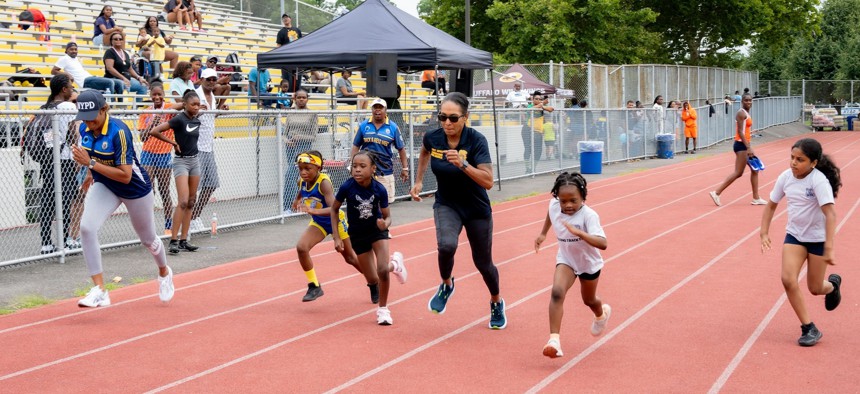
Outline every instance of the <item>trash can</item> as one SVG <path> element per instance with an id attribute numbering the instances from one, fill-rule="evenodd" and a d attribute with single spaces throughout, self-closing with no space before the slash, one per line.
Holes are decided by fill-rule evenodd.
<path id="1" fill-rule="evenodd" d="M 604 145 L 603 141 L 578 141 L 578 149 L 580 157 L 580 172 L 583 174 L 602 174 L 602 154 Z"/>
<path id="2" fill-rule="evenodd" d="M 657 157 L 663 159 L 670 159 L 674 158 L 674 134 L 656 134 L 657 146 Z"/>
<path id="3" fill-rule="evenodd" d="M 856 120 L 857 116 L 855 115 L 849 115 L 851 116 L 847 116 L 847 127 L 849 131 L 853 131 L 854 130 L 853 126 L 853 122 Z"/>

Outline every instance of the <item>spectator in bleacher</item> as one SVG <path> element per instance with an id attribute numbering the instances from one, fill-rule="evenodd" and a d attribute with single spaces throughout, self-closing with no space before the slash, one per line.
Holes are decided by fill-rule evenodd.
<path id="1" fill-rule="evenodd" d="M 364 99 L 366 95 L 366 91 L 354 91 L 349 78 L 352 74 L 350 70 L 343 70 L 341 74 L 342 78 L 338 80 L 335 87 L 336 91 L 336 98 L 338 103 L 347 104 L 356 104 L 357 108 L 361 110 L 366 109 L 368 103 Z"/>
<path id="2" fill-rule="evenodd" d="M 116 32 L 110 35 L 111 47 L 105 51 L 103 58 L 105 69 L 105 78 L 113 78 L 122 81 L 122 87 L 139 95 L 145 95 L 148 91 L 148 83 L 142 76 L 138 75 L 133 66 L 131 55 L 125 51 L 124 33 Z M 142 101 L 142 97 L 137 97 L 137 101 Z M 122 89 L 119 94 L 122 94 Z"/>
<path id="3" fill-rule="evenodd" d="M 173 72 L 173 78 L 170 85 L 169 94 L 176 102 L 181 102 L 183 96 L 187 90 L 195 90 L 196 88 L 191 80 L 193 70 L 190 62 L 180 61 Z"/>
<path id="4" fill-rule="evenodd" d="M 509 108 L 525 108 L 528 104 L 528 94 L 522 90 L 522 82 L 514 82 L 514 90 L 509 92 L 506 97 L 506 106 Z"/>
<path id="5" fill-rule="evenodd" d="M 74 120 L 75 114 L 56 115 L 59 135 L 62 144 L 59 149 L 60 159 L 63 235 L 71 247 L 74 242 L 70 237 L 71 207 L 74 201 L 76 192 L 76 184 L 75 177 L 78 167 L 72 158 L 70 146 L 66 141 L 74 136 L 74 131 L 69 129 Z M 40 161 L 40 170 L 42 185 L 40 196 L 40 214 L 41 254 L 51 253 L 55 251 L 51 236 L 53 232 L 51 224 L 55 217 L 55 188 L 53 160 Z M 59 73 L 53 77 L 50 83 L 50 94 L 46 104 L 42 109 L 52 109 L 68 111 L 73 111 L 78 108 L 70 101 L 74 88 L 71 81 L 71 76 L 65 73 Z"/>
<path id="6" fill-rule="evenodd" d="M 272 108 L 277 103 L 276 95 L 268 92 L 268 86 L 271 79 L 269 71 L 264 68 L 255 68 L 250 69 L 248 78 L 249 84 L 248 94 L 252 103 L 257 102 L 259 106 Z"/>
<path id="7" fill-rule="evenodd" d="M 122 82 L 118 80 L 93 76 L 86 71 L 77 56 L 78 52 L 78 45 L 74 42 L 70 42 L 66 44 L 65 55 L 58 59 L 50 73 L 55 76 L 62 72 L 65 72 L 71 75 L 75 82 L 80 88 L 95 89 L 101 92 L 108 90 L 112 93 L 118 94 L 122 92 Z"/>
<path id="8" fill-rule="evenodd" d="M 286 13 L 282 15 L 283 26 L 277 34 L 276 41 L 277 48 L 283 46 L 302 38 L 303 35 L 300 29 L 292 27 L 292 18 Z M 281 70 L 282 80 L 286 80 L 290 82 L 289 91 L 294 92 L 301 87 L 301 75 L 298 68 L 294 67 L 292 68 L 282 68 Z"/>
<path id="9" fill-rule="evenodd" d="M 194 0 L 182 0 L 183 7 L 187 10 L 188 14 L 189 21 L 192 26 L 192 31 L 199 32 L 206 32 L 206 30 L 202 28 L 202 23 L 203 19 L 202 15 L 202 11 L 196 7 Z M 195 20 L 198 26 L 196 29 L 193 27 Z"/>
<path id="10" fill-rule="evenodd" d="M 198 187 L 198 199 L 192 210 L 192 220 L 190 224 L 190 231 L 201 231 L 205 228 L 200 216 L 203 210 L 220 184 L 217 165 L 214 152 L 215 130 L 215 119 L 218 115 L 213 111 L 217 109 L 224 110 L 229 110 L 227 105 L 218 103 L 215 97 L 215 89 L 217 85 L 217 72 L 213 69 L 205 69 L 202 73 L 203 84 L 195 90 L 201 101 L 200 112 L 198 116 L 200 127 L 198 141 L 198 157 L 201 169 L 201 175 Z"/>
<path id="11" fill-rule="evenodd" d="M 172 227 L 173 207 L 173 202 L 170 190 L 173 175 L 172 170 L 172 158 L 173 146 L 156 138 L 149 138 L 149 133 L 155 126 L 168 121 L 173 117 L 173 113 L 156 114 L 144 113 L 139 117 L 138 128 L 140 138 L 143 143 L 140 156 L 140 163 L 150 176 L 154 187 L 156 184 L 162 202 L 165 232 L 169 233 Z M 151 87 L 150 95 L 153 105 L 145 110 L 163 110 L 170 109 L 164 100 L 164 92 L 162 84 L 155 84 Z M 172 129 L 168 129 L 162 133 L 169 139 L 174 138 Z"/>
<path id="12" fill-rule="evenodd" d="M 431 69 L 423 71 L 421 78 L 421 84 L 422 88 L 429 89 L 431 90 L 431 95 L 436 95 L 436 89 L 437 83 L 442 96 L 447 94 L 446 80 L 443 73 L 439 73 L 438 76 L 436 70 Z"/>
<path id="13" fill-rule="evenodd" d="M 28 24 L 19 24 L 19 28 L 23 30 L 27 31 L 32 23 L 35 31 L 47 33 L 50 31 L 50 24 L 40 10 L 35 8 L 30 8 L 21 12 L 18 17 L 18 20 L 24 22 L 31 22 Z M 50 36 L 46 34 L 38 37 L 38 40 L 43 41 L 50 41 Z"/>
<path id="14" fill-rule="evenodd" d="M 317 93 L 326 93 L 331 81 L 330 75 L 323 71 L 317 70 L 310 72 L 310 80 L 312 84 L 319 85 L 323 86 L 316 86 L 310 91 Z"/>
<path id="15" fill-rule="evenodd" d="M 193 84 L 195 85 L 195 89 L 199 88 L 202 83 L 203 79 L 201 78 L 201 74 L 203 66 L 200 56 L 192 56 L 189 61 L 192 66 L 192 75 L 190 79 Z"/>
<path id="16" fill-rule="evenodd" d="M 318 121 L 317 114 L 309 112 L 305 114 L 294 114 L 284 117 L 284 125 L 283 129 L 285 146 L 284 162 L 287 163 L 284 180 L 284 193 L 282 205 L 282 214 L 288 215 L 293 213 L 291 209 L 292 203 L 298 192 L 297 180 L 299 175 L 299 169 L 295 163 L 297 156 L 303 152 L 310 150 L 318 132 Z M 308 110 L 308 92 L 302 88 L 294 93 L 294 109 L 302 111 Z"/>
<path id="17" fill-rule="evenodd" d="M 277 98 L 276 109 L 289 109 L 292 105 L 291 99 L 292 95 L 289 91 L 290 83 L 286 80 L 282 79 L 279 87 L 279 91 L 277 94 L 278 100 Z"/>
<path id="18" fill-rule="evenodd" d="M 110 46 L 111 44 L 110 38 L 113 33 L 123 33 L 123 27 L 118 27 L 112 17 L 113 12 L 111 6 L 105 4 L 94 23 L 93 45 L 101 45 Z"/>
<path id="19" fill-rule="evenodd" d="M 162 10 L 167 14 L 166 18 L 168 23 L 176 23 L 180 26 L 180 30 L 187 30 L 186 23 L 190 23 L 191 21 L 188 11 L 181 3 L 179 0 L 168 0 Z"/>
<path id="20" fill-rule="evenodd" d="M 151 61 L 159 61 L 157 62 L 170 61 L 170 68 L 175 68 L 179 60 L 178 53 L 169 49 L 175 37 L 172 35 L 166 35 L 160 28 L 158 20 L 155 16 L 148 17 L 144 26 L 140 29 L 137 43 L 137 47 L 150 46 L 153 50 Z M 162 69 L 159 67 L 158 73 L 160 74 Z"/>

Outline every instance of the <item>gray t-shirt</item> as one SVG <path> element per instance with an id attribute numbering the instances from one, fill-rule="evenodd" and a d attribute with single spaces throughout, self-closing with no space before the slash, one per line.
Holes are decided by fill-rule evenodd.
<path id="1" fill-rule="evenodd" d="M 342 78 L 337 81 L 336 86 L 336 97 L 339 98 L 344 98 L 347 96 L 344 96 L 341 90 L 341 87 L 346 87 L 346 91 L 349 92 L 353 92 L 353 90 L 352 83 L 347 79 Z"/>

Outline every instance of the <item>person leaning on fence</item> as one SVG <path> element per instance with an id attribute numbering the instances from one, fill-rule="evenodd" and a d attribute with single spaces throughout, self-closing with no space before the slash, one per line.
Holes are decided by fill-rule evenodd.
<path id="1" fill-rule="evenodd" d="M 376 165 L 382 176 L 377 175 L 376 179 L 385 186 L 388 193 L 389 203 L 393 202 L 396 196 L 395 178 L 393 161 L 395 148 L 398 152 L 401 164 L 399 176 L 403 182 L 408 182 L 409 178 L 408 160 L 402 136 L 398 125 L 389 119 L 387 115 L 387 103 L 378 97 L 371 104 L 372 116 L 361 123 L 356 131 L 350 155 L 351 158 L 361 150 L 373 151 L 376 155 Z"/>
<path id="2" fill-rule="evenodd" d="M 655 97 L 652 107 L 653 109 L 657 110 L 652 117 L 654 117 L 653 122 L 655 126 L 655 132 L 659 134 L 665 132 L 664 128 L 665 108 L 663 107 L 664 101 L 662 94 Z"/>
<path id="3" fill-rule="evenodd" d="M 544 141 L 544 131 L 543 127 L 546 113 L 555 111 L 553 107 L 545 105 L 544 100 L 543 92 L 538 90 L 532 93 L 532 102 L 527 108 L 536 111 L 528 116 L 528 123 L 523 125 L 521 134 L 524 147 L 524 160 L 526 164 L 526 172 L 529 173 L 533 171 L 533 162 L 539 161 L 542 157 Z M 532 160 L 532 149 L 534 152 L 534 160 Z"/>
<path id="4" fill-rule="evenodd" d="M 230 108 L 225 104 L 219 104 L 215 96 L 215 91 L 217 84 L 217 72 L 213 69 L 204 69 L 201 76 L 203 82 L 196 92 L 200 99 L 201 112 L 198 116 L 200 123 L 199 137 L 197 142 L 198 154 L 201 170 L 201 176 L 198 188 L 198 198 L 192 210 L 190 230 L 199 231 L 206 229 L 200 217 L 203 210 L 210 201 L 216 189 L 220 187 L 220 180 L 214 151 L 215 133 L 215 120 L 218 115 L 215 110 L 226 110 Z"/>
<path id="5" fill-rule="evenodd" d="M 341 73 L 342 78 L 337 81 L 335 85 L 337 102 L 343 104 L 355 104 L 360 111 L 367 108 L 367 101 L 365 100 L 366 92 L 364 91 L 354 91 L 352 84 L 349 79 L 353 72 L 344 69 Z"/>
<path id="6" fill-rule="evenodd" d="M 307 111 L 307 113 L 290 113 L 283 117 L 283 136 L 285 147 L 284 159 L 286 166 L 284 181 L 284 192 L 282 211 L 284 215 L 292 214 L 291 205 L 298 192 L 298 186 L 299 170 L 296 164 L 296 159 L 300 153 L 310 150 L 318 132 L 318 114 L 308 111 L 308 91 L 300 89 L 294 94 L 294 109 L 300 111 Z"/>
<path id="7" fill-rule="evenodd" d="M 227 98 L 222 96 L 229 96 L 231 91 L 231 73 L 218 72 L 218 65 L 217 67 L 218 58 L 214 56 L 210 56 L 207 60 L 202 70 L 211 69 L 217 72 L 217 79 L 215 87 L 215 95 L 222 98 L 219 98 L 218 107 L 224 105 Z"/>
<path id="8" fill-rule="evenodd" d="M 63 72 L 70 74 L 77 86 L 81 88 L 93 89 L 101 91 L 110 91 L 111 93 L 118 94 L 122 92 L 122 82 L 118 80 L 107 78 L 93 76 L 86 71 L 83 66 L 78 57 L 78 45 L 74 42 L 68 42 L 65 47 L 65 55 L 59 58 L 51 70 L 51 75 L 57 75 Z"/>
<path id="9" fill-rule="evenodd" d="M 110 46 L 111 44 L 110 38 L 113 33 L 123 33 L 123 27 L 118 27 L 112 17 L 113 13 L 111 5 L 104 5 L 97 18 L 94 22 L 93 45 L 103 46 Z"/>
<path id="10" fill-rule="evenodd" d="M 159 297 L 162 302 L 170 301 L 174 295 L 173 272 L 167 265 L 163 244 L 155 233 L 153 194 L 148 174 L 139 164 L 134 150 L 132 133 L 121 120 L 109 116 L 109 107 L 101 93 L 94 90 L 86 90 L 79 95 L 77 101 L 78 114 L 75 119 L 84 121 L 80 128 L 81 146 L 73 145 L 72 150 L 74 161 L 88 167 L 94 182 L 88 193 L 81 222 L 81 237 L 84 258 L 94 286 L 77 304 L 82 307 L 110 306 L 111 300 L 104 284 L 102 261 L 98 235 L 99 230 L 121 203 L 125 205 L 131 224 L 142 244 L 152 254 L 159 271 L 158 277 Z"/>

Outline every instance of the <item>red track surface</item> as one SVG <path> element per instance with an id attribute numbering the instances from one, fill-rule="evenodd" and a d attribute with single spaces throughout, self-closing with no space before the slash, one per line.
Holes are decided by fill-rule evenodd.
<path id="1" fill-rule="evenodd" d="M 758 236 L 762 207 L 752 206 L 748 175 L 734 183 L 722 196 L 723 207 L 714 207 L 707 194 L 730 172 L 733 158 L 726 153 L 590 184 L 588 203 L 600 214 L 609 242 L 598 294 L 614 308 L 606 333 L 597 339 L 588 334 L 592 315 L 579 299 L 578 283 L 569 292 L 561 335 L 565 357 L 551 360 L 540 354 L 548 335 L 547 307 L 557 245 L 548 241 L 539 255 L 532 248 L 545 216 L 548 193 L 495 206 L 494 257 L 500 271 L 502 294 L 507 303 L 508 329 L 488 330 L 489 295 L 473 265 L 464 235 L 455 268 L 456 290 L 444 315 L 430 314 L 426 304 L 439 282 L 433 223 L 427 220 L 398 227 L 391 248 L 405 253 L 410 274 L 407 285 L 392 284 L 390 304 L 395 325 L 379 327 L 362 278 L 346 265 L 327 242 L 314 249 L 317 270 L 327 294 L 315 302 L 301 303 L 306 286 L 294 249 L 176 276 L 176 298 L 166 306 L 158 301 L 153 282 L 112 291 L 112 307 L 80 311 L 72 300 L 0 318 L 0 391 L 5 392 L 249 392 L 371 392 L 524 392 L 528 391 L 665 392 L 856 392 L 860 378 L 858 293 L 860 273 L 852 243 L 860 238 L 860 162 L 860 134 L 851 133 L 813 134 L 841 167 L 844 186 L 836 205 L 839 218 L 834 272 L 842 273 L 844 286 L 842 305 L 834 313 L 823 310 L 823 297 L 806 296 L 814 320 L 825 335 L 815 348 L 798 347 L 799 323 L 787 302 L 779 280 L 780 246 L 785 223 L 784 202 L 779 208 L 770 234 L 777 247 L 765 255 L 760 252 Z M 761 193 L 766 199 L 777 176 L 787 167 L 791 139 L 755 147 L 768 168 L 761 176 Z"/>

